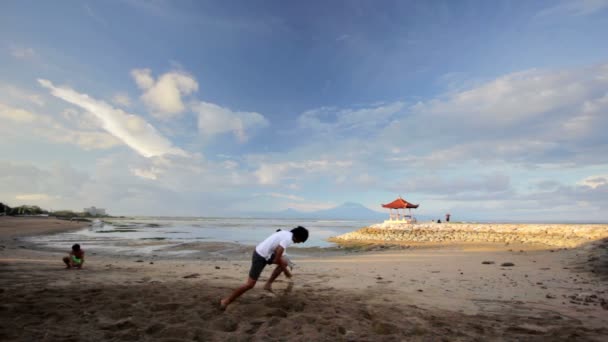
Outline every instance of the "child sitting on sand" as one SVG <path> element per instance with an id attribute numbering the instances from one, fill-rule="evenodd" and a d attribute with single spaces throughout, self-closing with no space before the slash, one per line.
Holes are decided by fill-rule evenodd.
<path id="1" fill-rule="evenodd" d="M 220 300 L 220 308 L 224 309 L 233 301 L 249 290 L 254 287 L 262 271 L 267 264 L 276 264 L 277 266 L 263 288 L 268 291 L 272 291 L 271 287 L 273 282 L 281 273 L 285 272 L 288 277 L 292 276 L 287 270 L 289 260 L 283 256 L 287 247 L 294 243 L 304 243 L 308 238 L 308 230 L 302 226 L 298 226 L 290 231 L 277 231 L 256 246 L 252 256 L 252 263 L 246 283 L 233 291 L 231 295 Z"/>
<path id="2" fill-rule="evenodd" d="M 69 269 L 73 267 L 78 268 L 76 269 L 81 269 L 84 263 L 84 250 L 81 249 L 79 244 L 74 244 L 72 247 L 72 251 L 70 252 L 68 256 L 63 258 L 63 262 L 66 264 L 66 268 Z"/>

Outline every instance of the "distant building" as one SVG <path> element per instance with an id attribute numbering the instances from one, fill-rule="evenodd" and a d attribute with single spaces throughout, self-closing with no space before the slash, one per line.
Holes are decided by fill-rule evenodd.
<path id="1" fill-rule="evenodd" d="M 95 208 L 97 207 L 93 206 L 89 208 L 84 208 L 84 212 L 91 216 L 101 216 L 106 215 L 106 213 L 105 209 L 99 208 Z"/>

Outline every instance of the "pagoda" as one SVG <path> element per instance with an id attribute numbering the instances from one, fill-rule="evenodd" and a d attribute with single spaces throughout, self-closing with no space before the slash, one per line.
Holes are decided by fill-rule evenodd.
<path id="1" fill-rule="evenodd" d="M 399 223 L 415 223 L 416 221 L 415 217 L 411 214 L 411 209 L 415 209 L 419 207 L 419 204 L 413 204 L 400 197 L 395 200 L 387 204 L 382 204 L 383 208 L 389 208 L 389 220 L 384 222 Z M 405 213 L 404 209 L 408 209 L 408 214 Z M 396 213 L 393 213 L 393 209 L 395 209 Z M 400 213 L 399 209 L 404 210 Z"/>

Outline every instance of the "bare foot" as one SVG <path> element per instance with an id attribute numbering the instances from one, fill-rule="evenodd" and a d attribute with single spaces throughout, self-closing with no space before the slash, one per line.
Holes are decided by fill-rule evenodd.
<path id="1" fill-rule="evenodd" d="M 223 311 L 226 309 L 228 304 L 226 299 L 221 299 L 219 305 L 219 309 Z"/>
<path id="2" fill-rule="evenodd" d="M 263 289 L 269 292 L 274 293 L 272 287 L 271 289 L 271 285 L 265 285 Z"/>

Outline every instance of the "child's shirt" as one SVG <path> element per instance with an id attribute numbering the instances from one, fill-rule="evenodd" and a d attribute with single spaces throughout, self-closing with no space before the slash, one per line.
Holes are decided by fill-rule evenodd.
<path id="1" fill-rule="evenodd" d="M 281 230 L 273 234 L 256 246 L 256 252 L 267 260 L 272 256 L 278 246 L 284 247 L 284 250 L 293 243 L 293 233 L 286 231 Z"/>

